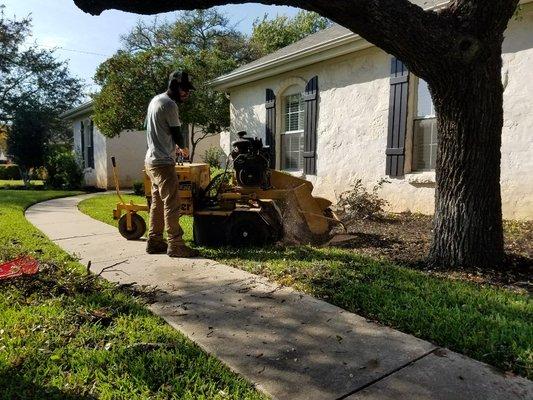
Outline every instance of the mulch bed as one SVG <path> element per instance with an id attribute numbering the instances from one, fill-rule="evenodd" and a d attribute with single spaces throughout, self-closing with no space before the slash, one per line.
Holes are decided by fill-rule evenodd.
<path id="1" fill-rule="evenodd" d="M 350 222 L 347 226 L 348 236 L 340 236 L 330 244 L 335 246 L 352 249 L 358 253 L 394 262 L 402 265 L 455 279 L 468 280 L 483 284 L 490 284 L 515 290 L 533 292 L 533 286 L 531 280 L 533 276 L 533 221 L 504 221 L 505 236 L 506 262 L 498 268 L 480 268 L 444 270 L 432 270 L 425 264 L 424 260 L 429 251 L 431 240 L 432 216 L 408 213 L 391 214 L 379 219 L 360 219 Z"/>

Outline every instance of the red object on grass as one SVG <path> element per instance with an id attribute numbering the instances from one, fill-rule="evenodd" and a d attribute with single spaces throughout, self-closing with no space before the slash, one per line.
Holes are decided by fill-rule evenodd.
<path id="1" fill-rule="evenodd" d="M 39 264 L 37 260 L 30 256 L 22 256 L 20 257 L 2 264 L 0 264 L 0 280 L 7 279 L 24 275 L 32 275 L 36 274 L 39 270 Z"/>

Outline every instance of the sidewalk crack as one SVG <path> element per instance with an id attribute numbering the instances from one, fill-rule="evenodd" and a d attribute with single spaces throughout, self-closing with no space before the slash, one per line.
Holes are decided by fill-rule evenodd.
<path id="1" fill-rule="evenodd" d="M 339 397 L 334 400 L 342 400 L 367 388 L 386 378 L 415 363 L 431 354 L 440 349 L 437 347 L 406 363 L 383 375 L 367 383 L 360 387 L 359 387 L 345 395 Z"/>
<path id="2" fill-rule="evenodd" d="M 67 237 L 63 237 L 55 239 L 52 239 L 52 241 L 59 241 L 72 239 L 79 238 L 83 238 L 95 236 L 105 235 L 109 235 L 109 233 L 92 233 L 94 234 L 78 235 Z"/>

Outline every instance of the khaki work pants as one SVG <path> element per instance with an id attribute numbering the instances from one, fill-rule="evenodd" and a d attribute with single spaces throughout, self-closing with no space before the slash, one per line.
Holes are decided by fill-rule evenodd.
<path id="1" fill-rule="evenodd" d="M 159 241 L 163 240 L 163 231 L 166 226 L 168 242 L 170 248 L 184 244 L 182 237 L 183 231 L 179 223 L 180 212 L 178 194 L 178 180 L 174 165 L 149 166 L 147 164 L 145 168 L 147 174 L 151 180 L 152 185 L 151 189 L 152 193 L 152 199 L 150 213 L 149 240 Z"/>

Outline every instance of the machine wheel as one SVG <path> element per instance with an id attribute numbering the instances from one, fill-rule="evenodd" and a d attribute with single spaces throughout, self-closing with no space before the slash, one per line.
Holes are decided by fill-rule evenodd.
<path id="1" fill-rule="evenodd" d="M 268 240 L 270 236 L 269 231 L 269 227 L 259 214 L 251 212 L 243 212 L 239 213 L 234 213 L 227 229 L 227 240 L 229 245 L 236 247 L 247 247 L 264 245 Z"/>
<path id="2" fill-rule="evenodd" d="M 127 229 L 127 214 L 123 215 L 119 220 L 118 224 L 118 228 L 121 235 L 128 240 L 135 240 L 139 239 L 143 236 L 146 231 L 146 224 L 143 218 L 139 215 L 135 213 L 131 214 L 132 229 L 130 230 Z"/>

